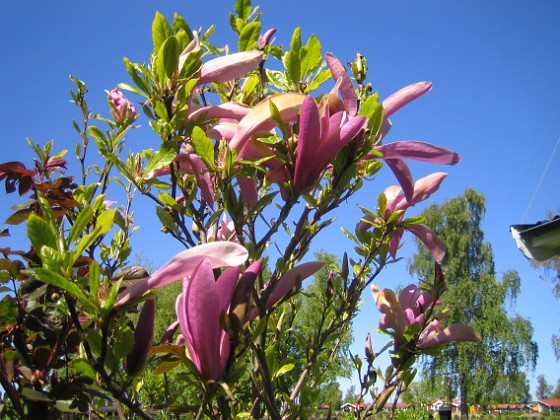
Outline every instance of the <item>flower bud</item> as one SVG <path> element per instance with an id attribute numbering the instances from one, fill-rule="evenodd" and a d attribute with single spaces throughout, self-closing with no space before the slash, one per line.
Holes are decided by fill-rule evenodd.
<path id="1" fill-rule="evenodd" d="M 276 30 L 275 28 L 270 28 L 272 29 L 267 30 L 264 34 L 260 36 L 257 45 L 257 49 L 262 50 L 269 44 L 273 35 L 275 34 Z"/>
<path id="2" fill-rule="evenodd" d="M 132 122 L 136 119 L 138 115 L 134 104 L 127 99 L 119 90 L 115 88 L 110 92 L 108 92 L 108 101 L 111 107 L 110 112 L 114 119 L 117 124 L 122 125 L 130 124 Z"/>
<path id="3" fill-rule="evenodd" d="M 132 352 L 127 357 L 125 363 L 126 370 L 131 376 L 135 376 L 141 373 L 144 369 L 146 365 L 149 351 L 152 345 L 154 331 L 155 309 L 155 299 L 153 298 L 145 302 L 140 315 L 134 334 L 134 344 Z"/>
<path id="4" fill-rule="evenodd" d="M 375 354 L 373 350 L 371 336 L 368 332 L 367 340 L 366 338 L 365 352 L 367 361 L 371 364 L 374 360 L 375 358 Z"/>

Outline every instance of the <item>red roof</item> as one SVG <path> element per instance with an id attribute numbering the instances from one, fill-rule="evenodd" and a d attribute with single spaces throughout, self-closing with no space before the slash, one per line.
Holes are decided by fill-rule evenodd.
<path id="1" fill-rule="evenodd" d="M 537 403 L 545 405 L 549 407 L 560 407 L 560 399 L 542 399 L 537 401 L 539 402 Z"/>

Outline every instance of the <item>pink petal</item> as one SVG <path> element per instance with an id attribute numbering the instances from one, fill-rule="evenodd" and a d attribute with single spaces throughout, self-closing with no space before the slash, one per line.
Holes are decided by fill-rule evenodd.
<path id="1" fill-rule="evenodd" d="M 374 149 L 384 154 L 383 155 L 383 159 L 408 159 L 433 163 L 453 165 L 459 162 L 461 159 L 460 155 L 446 148 L 428 143 L 416 141 L 400 141 L 377 146 Z"/>
<path id="2" fill-rule="evenodd" d="M 414 191 L 414 183 L 411 172 L 406 163 L 403 159 L 389 159 L 383 158 L 396 177 L 404 192 L 406 199 L 410 202 L 412 199 Z"/>
<path id="3" fill-rule="evenodd" d="M 438 190 L 441 184 L 447 175 L 446 173 L 437 172 L 439 173 L 434 173 L 420 179 L 415 183 L 414 188 L 414 193 L 410 204 L 414 205 L 420 202 L 424 201 L 429 198 L 431 194 Z"/>
<path id="4" fill-rule="evenodd" d="M 382 104 L 385 118 L 387 118 L 402 107 L 426 93 L 430 91 L 432 87 L 432 82 L 417 82 L 419 83 L 412 84 L 394 93 L 384 100 Z"/>
<path id="5" fill-rule="evenodd" d="M 330 53 L 327 53 L 325 59 L 335 81 L 340 83 L 339 90 L 349 115 L 351 116 L 355 116 L 357 112 L 357 99 L 354 86 L 344 66 L 335 56 Z"/>
<path id="6" fill-rule="evenodd" d="M 258 200 L 258 194 L 255 180 L 253 177 L 245 176 L 238 176 L 237 179 L 240 189 L 241 194 L 246 202 L 250 208 L 254 207 Z"/>
<path id="7" fill-rule="evenodd" d="M 425 336 L 421 335 L 421 339 L 418 343 L 418 348 L 424 349 L 448 343 L 453 342 L 461 342 L 465 341 L 478 342 L 481 340 L 479 335 L 475 332 L 473 328 L 467 325 L 461 324 L 453 324 L 439 332 L 433 330 Z"/>
<path id="8" fill-rule="evenodd" d="M 206 258 L 210 261 L 212 268 L 241 265 L 248 258 L 248 251 L 242 246 L 233 242 L 218 241 L 197 246 L 181 252 L 174 257 L 167 263 L 148 278 L 130 286 L 120 293 L 116 306 L 121 306 L 133 299 L 152 289 L 159 288 L 184 277 L 191 275 L 200 262 Z"/>
<path id="9" fill-rule="evenodd" d="M 280 115 L 284 122 L 292 122 L 296 120 L 306 95 L 294 93 L 285 93 L 268 97 L 256 105 L 240 122 L 236 133 L 230 144 L 230 148 L 237 151 L 240 157 L 245 146 L 250 139 L 256 134 L 269 132 L 275 127 L 275 123 L 271 115 L 269 102 L 272 101 L 278 109 Z"/>
<path id="10" fill-rule="evenodd" d="M 380 328 L 385 329 L 392 329 L 397 333 L 402 334 L 408 325 L 406 321 L 405 315 L 399 302 L 393 291 L 389 289 L 385 289 L 381 292 L 376 285 L 372 285 L 371 289 L 373 297 L 380 312 L 386 316 L 383 318 L 383 327 L 380 322 Z"/>
<path id="11" fill-rule="evenodd" d="M 295 286 L 297 281 L 301 281 L 312 275 L 326 264 L 322 262 L 308 262 L 299 265 L 285 273 L 279 280 L 274 290 L 269 297 L 267 301 L 267 308 L 270 308 L 277 302 L 290 292 Z"/>
<path id="12" fill-rule="evenodd" d="M 398 229 L 394 231 L 393 236 L 389 244 L 389 252 L 392 257 L 395 258 L 402 238 L 403 233 L 403 229 Z"/>
<path id="13" fill-rule="evenodd" d="M 409 308 L 414 309 L 416 305 L 418 299 L 421 294 L 421 290 L 415 285 L 411 284 L 404 288 L 399 294 L 399 300 L 403 308 Z"/>
<path id="14" fill-rule="evenodd" d="M 199 84 L 216 83 L 222 83 L 242 77 L 257 67 L 261 61 L 263 57 L 262 51 L 253 50 L 255 51 L 245 51 L 231 54 L 213 59 L 203 64 L 200 77 Z"/>
<path id="15" fill-rule="evenodd" d="M 431 229 L 426 226 L 422 224 L 418 224 L 414 225 L 409 225 L 404 228 L 410 231 L 419 239 L 423 242 L 436 262 L 441 263 L 445 255 L 445 246 Z"/>
<path id="16" fill-rule="evenodd" d="M 197 109 L 189 115 L 189 120 L 194 121 L 206 121 L 214 119 L 229 119 L 237 121 L 241 120 L 244 117 L 251 111 L 251 108 L 243 104 L 232 102 L 227 102 L 223 104 L 205 107 Z"/>
<path id="17" fill-rule="evenodd" d="M 294 176 L 294 184 L 296 191 L 301 192 L 315 182 L 314 178 L 316 174 L 312 171 L 313 164 L 312 163 L 317 157 L 321 136 L 320 117 L 318 108 L 314 99 L 310 96 L 306 96 L 303 102 L 301 112 L 299 138 L 297 146 L 297 151 Z"/>
<path id="18" fill-rule="evenodd" d="M 220 351 L 223 330 L 220 323 L 221 299 L 214 277 L 212 265 L 208 259 L 204 259 L 197 267 L 191 277 L 190 285 L 184 293 L 188 326 L 192 341 L 191 345 L 200 358 L 201 366 L 201 372 L 206 378 L 219 380 L 223 373 Z"/>

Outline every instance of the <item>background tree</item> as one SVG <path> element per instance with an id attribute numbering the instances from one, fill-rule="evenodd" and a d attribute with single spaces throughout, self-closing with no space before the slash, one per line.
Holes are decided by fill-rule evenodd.
<path id="1" fill-rule="evenodd" d="M 518 295 L 521 281 L 517 272 L 513 270 L 506 272 L 499 281 L 496 276 L 491 245 L 484 241 L 484 234 L 480 226 L 485 212 L 485 197 L 472 189 L 467 189 L 464 194 L 446 201 L 441 205 L 432 205 L 423 212 L 427 225 L 433 229 L 448 249 L 443 264 L 448 287 L 443 300 L 453 309 L 444 323 L 464 323 L 472 325 L 482 338 L 480 343 L 460 343 L 445 348 L 438 357 L 423 359 L 423 367 L 431 381 L 450 377 L 449 386 L 455 389 L 463 402 L 462 413 L 467 415 L 469 403 L 486 403 L 490 394 L 500 379 L 506 377 L 513 377 L 526 368 L 534 369 L 539 349 L 532 338 L 533 330 L 529 321 L 515 314 L 510 316 L 504 306 L 508 298 L 513 303 Z M 433 261 L 424 247 L 417 242 L 418 251 L 409 262 L 409 272 L 421 278 L 433 278 Z"/>
<path id="2" fill-rule="evenodd" d="M 537 378 L 536 396 L 537 399 L 543 399 L 550 398 L 553 391 L 552 387 L 546 380 L 545 376 L 543 375 L 538 375 Z"/>
<path id="3" fill-rule="evenodd" d="M 355 385 L 350 385 L 352 386 L 349 386 L 345 394 L 343 399 L 343 403 L 354 403 L 358 400 L 359 396 Z"/>
<path id="4" fill-rule="evenodd" d="M 496 385 L 489 396 L 489 401 L 495 404 L 505 404 L 526 403 L 531 402 L 530 385 L 525 372 L 517 372 L 519 373 L 500 377 Z"/>

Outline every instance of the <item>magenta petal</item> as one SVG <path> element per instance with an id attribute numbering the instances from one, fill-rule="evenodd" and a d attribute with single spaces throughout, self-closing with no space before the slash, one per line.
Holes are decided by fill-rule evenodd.
<path id="1" fill-rule="evenodd" d="M 255 180 L 253 177 L 245 176 L 238 176 L 237 179 L 240 188 L 241 194 L 246 202 L 250 208 L 254 207 L 258 200 L 258 194 Z"/>
<path id="2" fill-rule="evenodd" d="M 411 284 L 404 288 L 399 294 L 399 300 L 403 308 L 409 308 L 414 309 L 417 301 L 421 293 L 421 292 L 416 285 Z"/>
<path id="3" fill-rule="evenodd" d="M 403 159 L 389 159 L 383 158 L 392 171 L 396 177 L 404 192 L 407 201 L 411 202 L 414 192 L 414 182 L 410 171 L 406 163 Z"/>
<path id="4" fill-rule="evenodd" d="M 377 146 L 374 148 L 383 154 L 383 159 L 407 159 L 442 164 L 453 165 L 459 162 L 461 159 L 460 155 L 446 148 L 428 143 L 417 141 L 400 141 Z"/>
<path id="5" fill-rule="evenodd" d="M 297 281 L 301 281 L 313 274 L 326 264 L 322 262 L 308 262 L 299 265 L 285 273 L 279 280 L 274 290 L 271 294 L 267 301 L 267 308 L 270 308 L 277 302 L 290 292 L 295 286 Z"/>
<path id="6" fill-rule="evenodd" d="M 218 292 L 211 263 L 206 258 L 198 266 L 192 274 L 190 285 L 185 295 L 185 299 L 188 327 L 192 340 L 192 347 L 199 357 L 201 364 L 201 374 L 210 379 L 219 380 L 223 373 L 220 351 L 223 330 L 220 323 L 220 296 Z"/>
<path id="7" fill-rule="evenodd" d="M 186 280 L 183 283 L 183 292 L 177 297 L 175 306 L 176 312 L 179 322 L 181 328 L 183 340 L 187 345 L 191 359 L 200 373 L 202 371 L 201 362 L 197 350 L 192 346 L 193 340 L 188 320 L 186 301 L 186 295 L 190 286 L 190 281 Z M 180 337 L 177 338 L 178 342 Z"/>
<path id="8" fill-rule="evenodd" d="M 240 272 L 239 266 L 234 267 L 230 267 L 221 274 L 216 282 L 216 287 L 219 298 L 220 305 L 219 306 L 221 311 L 227 312 L 231 303 L 239 278 Z"/>
<path id="9" fill-rule="evenodd" d="M 418 82 L 401 89 L 391 95 L 383 101 L 382 105 L 384 109 L 384 116 L 387 118 L 402 107 L 426 93 L 432 89 L 432 82 Z"/>
<path id="10" fill-rule="evenodd" d="M 183 155 L 181 156 L 185 156 L 185 160 L 190 164 L 191 170 L 197 181 L 198 186 L 200 189 L 202 198 L 210 207 L 214 207 L 214 191 L 212 179 L 210 175 L 207 171 L 207 167 L 201 158 L 197 155 L 192 154 Z"/>
<path id="11" fill-rule="evenodd" d="M 320 116 L 318 108 L 314 99 L 310 96 L 306 96 L 303 102 L 301 111 L 299 136 L 295 166 L 294 179 L 294 185 L 296 190 L 300 192 L 304 190 L 315 182 L 317 174 L 313 170 L 313 163 L 317 156 L 321 138 Z"/>
<path id="12" fill-rule="evenodd" d="M 399 229 L 395 231 L 394 230 L 393 237 L 389 244 L 389 251 L 390 255 L 394 258 L 396 258 L 397 251 L 401 241 L 403 233 L 403 229 Z"/>
<path id="13" fill-rule="evenodd" d="M 404 228 L 410 231 L 419 239 L 423 242 L 436 262 L 441 263 L 445 255 L 445 246 L 431 229 L 426 226 L 422 224 L 416 224 L 407 226 Z"/>
<path id="14" fill-rule="evenodd" d="M 355 116 L 357 112 L 357 99 L 354 86 L 343 64 L 331 53 L 327 53 L 325 59 L 335 81 L 340 81 L 340 86 L 339 90 L 349 115 L 351 116 Z"/>

